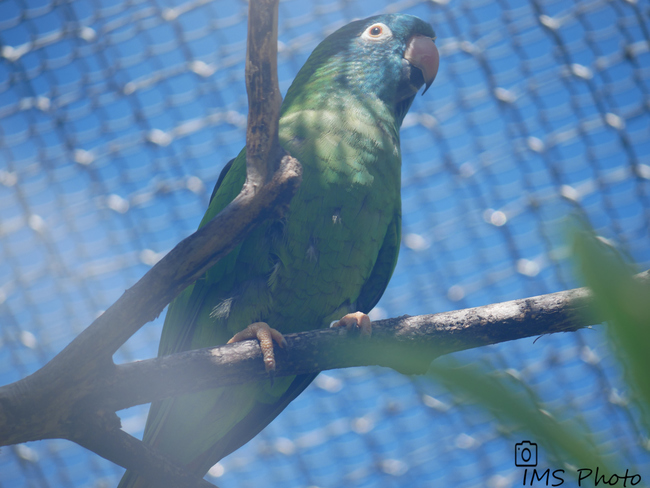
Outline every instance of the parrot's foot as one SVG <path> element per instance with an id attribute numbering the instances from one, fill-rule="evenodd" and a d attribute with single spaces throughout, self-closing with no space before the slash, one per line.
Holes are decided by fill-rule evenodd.
<path id="1" fill-rule="evenodd" d="M 370 337 L 372 332 L 371 320 L 367 314 L 360 312 L 347 314 L 338 321 L 332 323 L 330 327 L 334 328 L 337 327 L 344 327 L 348 330 L 355 328 L 359 329 L 361 336 Z"/>
<path id="2" fill-rule="evenodd" d="M 274 340 L 280 347 L 284 347 L 288 344 L 280 332 L 272 328 L 266 322 L 257 322 L 250 325 L 243 330 L 234 335 L 228 342 L 229 344 L 255 338 L 259 341 L 263 356 L 266 372 L 271 374 L 275 371 L 276 365 L 273 344 Z"/>

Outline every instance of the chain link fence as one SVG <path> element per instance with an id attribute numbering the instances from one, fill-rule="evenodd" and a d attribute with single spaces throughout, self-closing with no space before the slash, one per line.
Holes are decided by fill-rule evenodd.
<path id="1" fill-rule="evenodd" d="M 547 293 L 576 286 L 566 238 L 566 217 L 576 213 L 588 219 L 595 231 L 642 269 L 650 268 L 650 6 L 646 0 L 565 0 L 309 1 L 285 0 L 280 3 L 279 78 L 283 93 L 317 42 L 342 24 L 380 12 L 408 12 L 431 22 L 437 33 L 442 62 L 439 75 L 426 97 L 418 97 L 403 125 L 403 244 L 396 272 L 373 318 L 437 312 Z M 6 0 L 0 3 L 0 385 L 18 380 L 46 363 L 198 224 L 222 166 L 244 146 L 247 107 L 244 78 L 247 3 L 233 0 Z M 324 373 L 257 438 L 213 467 L 207 478 L 221 487 L 521 487 L 523 470 L 514 464 L 513 449 L 528 433 L 509 429 L 477 406 L 429 381 L 378 368 L 359 368 Z M 629 469 L 650 482 L 649 442 L 600 326 L 591 330 L 508 343 L 454 355 L 510 372 L 543 408 L 578 417 L 606 452 L 619 452 Z M 113 487 L 124 470 L 67 441 L 50 440 L 0 450 L 0 487 Z M 162 319 L 140 330 L 115 356 L 119 362 L 155 356 Z M 146 406 L 119 412 L 126 430 L 140 436 L 146 416 Z M 539 452 L 541 467 L 551 466 L 549 453 Z"/>

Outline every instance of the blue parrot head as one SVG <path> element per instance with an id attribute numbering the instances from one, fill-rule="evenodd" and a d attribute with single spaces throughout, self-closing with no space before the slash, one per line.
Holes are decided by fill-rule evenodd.
<path id="1" fill-rule="evenodd" d="M 318 92 L 324 99 L 327 93 L 349 93 L 356 97 L 370 96 L 378 98 L 393 109 L 397 120 L 401 122 L 419 89 L 425 84 L 427 90 L 438 72 L 439 54 L 435 42 L 435 32 L 429 24 L 414 16 L 402 14 L 384 14 L 349 23 L 328 36 L 314 51 L 296 78 L 294 85 L 305 88 L 312 95 Z M 294 95 L 290 90 L 286 97 Z"/>

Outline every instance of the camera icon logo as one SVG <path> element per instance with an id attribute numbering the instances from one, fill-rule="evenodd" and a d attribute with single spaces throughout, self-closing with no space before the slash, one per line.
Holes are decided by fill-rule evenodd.
<path id="1" fill-rule="evenodd" d="M 537 444 L 526 440 L 519 443 L 515 444 L 515 466 L 522 467 L 533 467 L 537 466 Z"/>

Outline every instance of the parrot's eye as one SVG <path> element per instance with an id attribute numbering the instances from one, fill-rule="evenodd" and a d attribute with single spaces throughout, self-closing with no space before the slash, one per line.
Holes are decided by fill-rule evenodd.
<path id="1" fill-rule="evenodd" d="M 361 37 L 365 40 L 375 41 L 382 40 L 387 38 L 392 37 L 392 32 L 385 24 L 381 23 L 377 23 L 368 27 L 364 32 Z"/>

